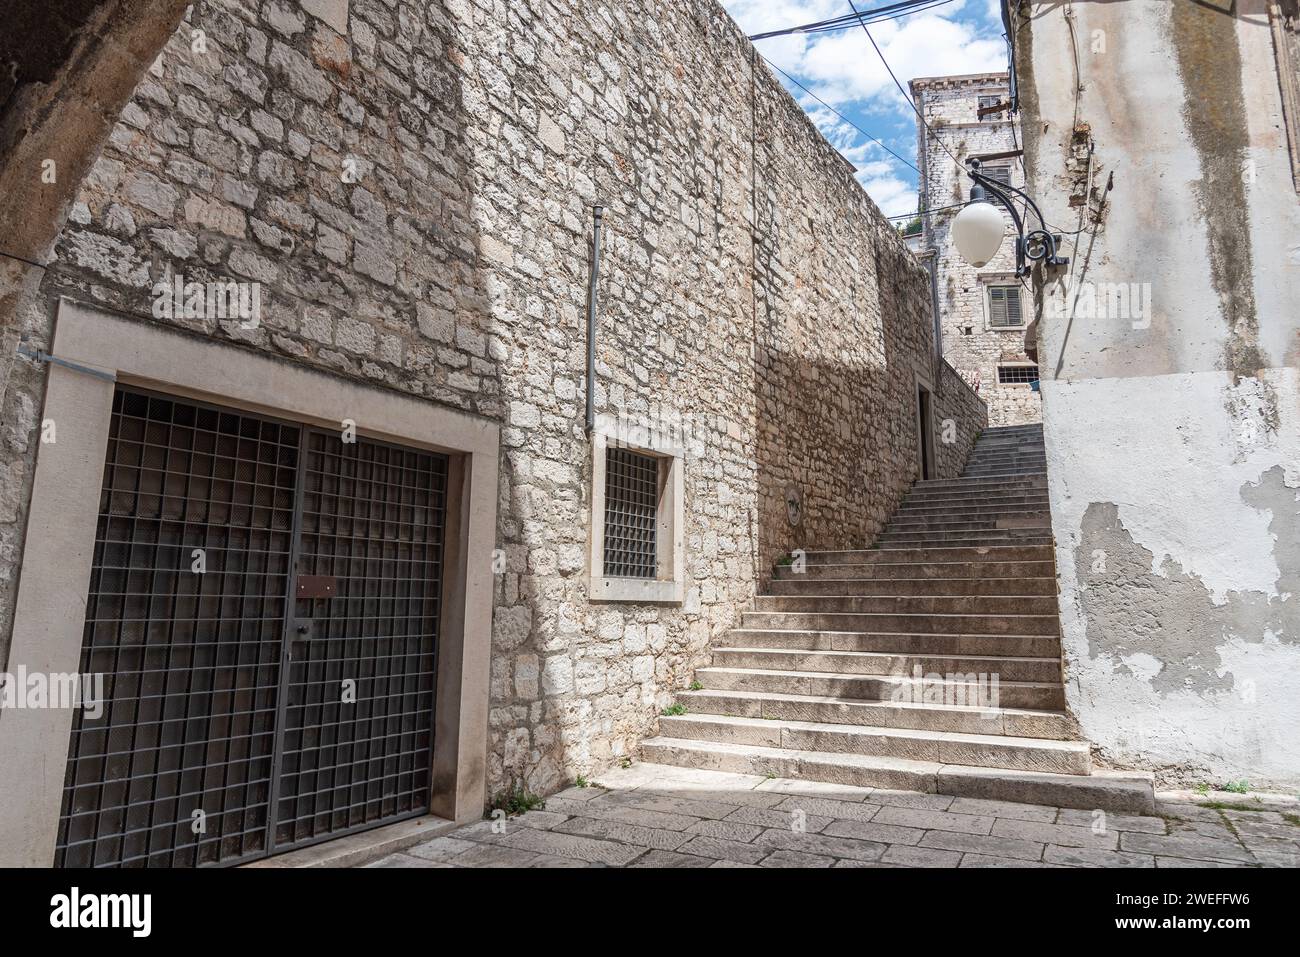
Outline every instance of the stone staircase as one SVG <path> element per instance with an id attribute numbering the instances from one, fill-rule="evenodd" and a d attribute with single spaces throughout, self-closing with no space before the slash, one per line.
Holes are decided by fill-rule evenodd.
<path id="1" fill-rule="evenodd" d="M 961 478 L 917 482 L 872 549 L 806 553 L 806 569 L 779 565 L 769 590 L 712 649 L 712 665 L 697 670 L 695 689 L 678 694 L 686 713 L 661 717 L 659 736 L 642 742 L 642 760 L 656 763 L 848 784 L 1132 813 L 1150 813 L 1155 805 L 1150 774 L 1092 770 L 1089 743 L 1079 739 L 1065 710 L 1054 559 L 1041 425 L 988 429 L 979 437 Z"/>

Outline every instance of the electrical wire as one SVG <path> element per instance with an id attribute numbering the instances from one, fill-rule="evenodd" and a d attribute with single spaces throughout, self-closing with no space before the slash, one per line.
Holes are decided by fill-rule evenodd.
<path id="1" fill-rule="evenodd" d="M 963 208 L 970 203 L 959 203 L 915 212 L 883 217 L 888 220 L 901 220 L 926 217 L 944 211 L 955 209 Z"/>
<path id="2" fill-rule="evenodd" d="M 922 10 L 945 5 L 953 0 L 902 0 L 899 2 L 852 14 L 788 28 L 761 33 L 748 37 L 752 41 L 791 35 L 800 35 L 836 32 L 851 28 L 865 20 L 869 22 L 880 22 L 899 18 Z"/>
<path id="3" fill-rule="evenodd" d="M 860 127 L 847 117 L 818 96 L 792 76 L 763 55 L 764 60 L 772 68 L 801 90 L 858 132 L 875 142 L 889 154 L 915 171 L 919 174 L 920 170 L 912 163 L 892 150 L 882 141 Z"/>
<path id="4" fill-rule="evenodd" d="M 874 49 L 900 93 L 916 115 L 919 121 L 925 128 L 930 135 L 934 136 L 934 131 L 926 121 L 922 113 L 913 100 L 907 93 L 890 66 L 870 32 L 866 24 L 859 19 L 859 23 L 866 34 Z M 941 138 L 936 137 L 937 142 L 959 167 L 963 169 L 963 164 Z M 855 14 L 860 16 L 853 0 L 848 1 Z"/>
<path id="5" fill-rule="evenodd" d="M 42 263 L 14 254 L 0 250 L 0 257 L 7 258 L 36 268 L 47 269 L 49 265 L 48 263 Z"/>

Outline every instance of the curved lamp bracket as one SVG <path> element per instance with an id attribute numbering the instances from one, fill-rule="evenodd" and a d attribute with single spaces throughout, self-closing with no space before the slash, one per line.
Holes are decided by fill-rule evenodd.
<path id="1" fill-rule="evenodd" d="M 1060 236 L 1049 232 L 1039 209 L 1034 201 L 1022 190 L 989 178 L 980 172 L 981 160 L 973 157 L 967 160 L 969 177 L 987 192 L 998 198 L 1011 216 L 1016 228 L 1016 275 L 1020 277 L 1030 274 L 1033 263 L 1041 262 L 1049 266 L 1062 266 L 1068 264 L 1069 259 L 1058 255 Z M 1026 224 L 1015 207 L 1013 195 L 1023 199 L 1027 208 L 1032 211 L 1038 222 L 1038 228 L 1026 231 Z"/>

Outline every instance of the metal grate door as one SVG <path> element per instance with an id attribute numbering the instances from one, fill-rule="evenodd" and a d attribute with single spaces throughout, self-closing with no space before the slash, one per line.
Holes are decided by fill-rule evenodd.
<path id="1" fill-rule="evenodd" d="M 364 440 L 344 444 L 339 435 L 310 431 L 307 437 L 297 565 L 300 585 L 311 575 L 316 597 L 300 586 L 291 643 L 284 742 L 280 762 L 276 845 L 298 845 L 386 821 L 427 813 L 432 762 L 434 674 L 445 508 L 446 460 L 439 456 Z"/>
<path id="2" fill-rule="evenodd" d="M 59 866 L 188 866 L 238 862 L 427 810 L 432 755 L 433 684 L 446 486 L 445 457 L 358 440 L 355 444 L 301 426 L 121 388 L 114 397 L 81 660 L 82 675 L 103 675 L 103 714 L 75 710 L 55 860 Z M 337 692 L 351 678 L 350 702 Z M 297 598 L 323 589 L 331 598 Z"/>

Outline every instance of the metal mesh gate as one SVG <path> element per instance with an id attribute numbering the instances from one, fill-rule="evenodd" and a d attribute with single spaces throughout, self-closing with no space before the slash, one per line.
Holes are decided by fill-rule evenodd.
<path id="1" fill-rule="evenodd" d="M 102 715 L 82 708 L 74 712 L 56 854 L 59 866 L 186 866 L 236 862 L 427 810 L 432 755 L 433 685 L 446 481 L 444 457 L 360 440 L 354 443 L 287 423 L 120 388 L 114 397 L 81 660 L 83 675 L 104 675 Z M 331 577 L 330 597 L 298 599 Z"/>
<path id="2" fill-rule="evenodd" d="M 277 844 L 299 844 L 387 820 L 427 812 L 432 759 L 432 716 L 447 463 L 442 457 L 362 440 L 345 445 L 338 434 L 308 433 L 297 572 L 316 579 L 318 597 L 299 596 L 292 640 L 277 820 Z"/>
<path id="3" fill-rule="evenodd" d="M 655 579 L 657 573 L 657 519 L 659 488 L 659 459 L 625 449 L 609 448 L 606 453 L 605 494 L 604 572 L 605 576 Z"/>

